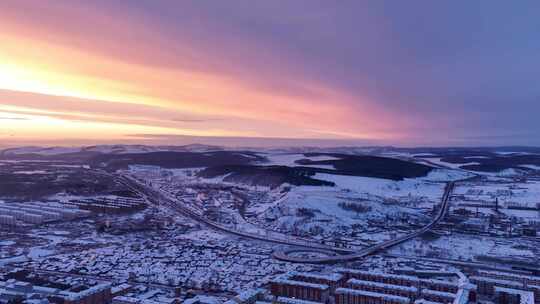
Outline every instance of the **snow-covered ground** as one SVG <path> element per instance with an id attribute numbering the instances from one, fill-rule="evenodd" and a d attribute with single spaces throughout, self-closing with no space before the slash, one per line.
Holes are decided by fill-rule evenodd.
<path id="1" fill-rule="evenodd" d="M 461 166 L 474 165 L 478 165 L 481 164 L 477 162 L 457 163 L 453 163 L 445 162 L 441 160 L 443 158 L 433 157 L 425 157 L 425 159 L 434 164 L 436 164 L 445 167 L 455 169 L 460 169 Z"/>
<path id="2" fill-rule="evenodd" d="M 433 171 L 426 177 L 397 181 L 375 178 L 348 176 L 318 173 L 313 178 L 334 182 L 336 187 L 312 186 L 292 187 L 290 191 L 273 204 L 267 205 L 267 209 L 261 212 L 262 208 L 255 210 L 259 212 L 259 222 L 264 223 L 272 222 L 270 228 L 282 231 L 294 231 L 301 233 L 329 235 L 336 231 L 341 231 L 346 234 L 354 226 L 365 232 L 362 236 L 363 239 L 386 239 L 390 237 L 383 226 L 401 226 L 407 221 L 421 223 L 429 221 L 429 213 L 435 205 L 439 204 L 447 181 L 462 179 L 472 176 L 468 173 L 456 170 L 437 169 Z M 372 227 L 372 222 L 380 222 L 382 226 L 377 229 Z"/>
<path id="3" fill-rule="evenodd" d="M 318 161 L 333 160 L 340 159 L 335 157 L 324 155 L 307 157 L 302 154 L 293 154 L 288 153 L 284 154 L 267 154 L 263 155 L 268 159 L 268 162 L 261 163 L 261 165 L 277 165 L 294 167 L 301 166 L 305 166 L 317 168 L 328 169 L 336 169 L 331 165 L 303 165 L 296 163 L 297 160 L 306 159 L 313 161 Z"/>
<path id="4" fill-rule="evenodd" d="M 488 256 L 506 258 L 512 258 L 514 257 L 519 259 L 534 258 L 537 253 L 532 250 L 535 246 L 530 244 L 525 240 L 523 244 L 529 246 L 518 246 L 517 243 L 511 240 L 502 240 L 497 238 L 467 235 L 454 235 L 450 236 L 443 236 L 435 240 L 427 242 L 421 239 L 417 239 L 410 241 L 390 250 L 391 254 L 409 255 L 430 256 L 435 255 L 442 258 L 465 260 L 470 260 L 474 261 L 478 256 Z"/>
<path id="5" fill-rule="evenodd" d="M 436 169 L 429 173 L 426 177 L 405 179 L 401 181 L 394 181 L 386 179 L 338 175 L 318 173 L 313 178 L 334 182 L 338 188 L 351 190 L 362 193 L 369 193 L 373 195 L 383 196 L 388 195 L 401 196 L 409 194 L 439 199 L 441 194 L 441 182 L 445 182 L 463 179 L 473 175 L 466 172 L 456 170 Z"/>
<path id="6" fill-rule="evenodd" d="M 323 234 L 331 234 L 335 232 L 350 230 L 352 225 L 360 225 L 365 229 L 369 229 L 368 220 L 380 220 L 388 217 L 397 218 L 404 214 L 409 214 L 412 218 L 423 217 L 419 211 L 414 211 L 404 206 L 383 204 L 383 199 L 365 194 L 343 191 L 338 188 L 301 186 L 293 189 L 278 205 L 268 210 L 260 217 L 274 219 L 273 228 L 279 230 L 303 232 L 310 232 L 316 235 Z M 357 213 L 353 211 L 347 210 L 340 206 L 341 203 L 359 204 L 371 210 Z M 307 210 L 306 214 L 301 210 Z"/>
<path id="7" fill-rule="evenodd" d="M 466 183 L 458 186 L 454 191 L 455 195 L 462 195 L 466 200 L 475 201 L 495 202 L 496 197 L 502 205 L 515 204 L 525 206 L 534 207 L 536 203 L 540 203 L 540 180 L 531 180 L 519 182 L 515 181 L 512 179 L 498 179 L 494 181 L 488 180 L 489 181 Z"/>

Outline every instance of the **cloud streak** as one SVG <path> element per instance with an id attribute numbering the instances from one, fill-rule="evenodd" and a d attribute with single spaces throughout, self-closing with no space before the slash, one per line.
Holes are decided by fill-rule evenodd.
<path id="1" fill-rule="evenodd" d="M 540 7 L 537 1 L 523 1 L 519 3 L 454 1 L 442 4 L 425 1 L 403 4 L 386 1 L 285 1 L 255 2 L 247 0 L 217 1 L 160 1 L 112 2 L 103 0 L 42 2 L 26 0 L 7 0 L 0 3 L 0 90 L 0 104 L 6 112 L 21 115 L 35 126 L 20 129 L 16 119 L 3 121 L 18 136 L 60 137 L 70 121 L 89 133 L 108 130 L 120 139 L 127 134 L 161 132 L 172 134 L 195 135 L 354 139 L 396 144 L 473 144 L 481 138 L 492 138 L 492 143 L 540 144 L 540 123 L 536 117 L 540 110 L 540 89 L 535 82 L 540 76 L 540 41 L 535 39 L 540 22 L 535 13 Z M 512 139 L 503 134 L 532 134 Z M 48 135 L 40 131 L 45 125 Z"/>
<path id="2" fill-rule="evenodd" d="M 28 120 L 28 118 L 14 117 L 1 117 L 0 115 L 0 120 L 14 120 L 19 121 Z"/>

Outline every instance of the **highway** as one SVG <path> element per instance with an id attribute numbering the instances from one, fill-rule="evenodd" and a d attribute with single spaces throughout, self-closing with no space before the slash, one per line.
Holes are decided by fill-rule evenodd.
<path id="1" fill-rule="evenodd" d="M 165 206 L 212 229 L 233 235 L 254 240 L 298 247 L 316 250 L 330 251 L 343 254 L 350 254 L 355 251 L 345 248 L 341 248 L 319 244 L 314 242 L 310 242 L 298 239 L 288 238 L 278 238 L 267 235 L 256 234 L 238 230 L 224 226 L 219 223 L 211 221 L 193 209 L 180 202 L 175 198 L 171 197 L 168 193 L 154 189 L 131 178 L 126 176 L 119 176 L 119 181 L 146 199 L 153 204 Z"/>
<path id="2" fill-rule="evenodd" d="M 326 263 L 337 263 L 361 259 L 365 257 L 390 248 L 417 237 L 430 230 L 443 219 L 448 209 L 451 194 L 455 186 L 455 182 L 448 182 L 447 184 L 442 198 L 441 207 L 435 218 L 427 225 L 420 229 L 412 233 L 395 239 L 389 240 L 362 250 L 356 253 L 318 258 L 311 258 L 293 257 L 288 255 L 287 252 L 275 252 L 274 257 L 279 260 L 296 263 L 315 263 L 319 264 Z"/>
<path id="3" fill-rule="evenodd" d="M 241 237 L 254 240 L 292 246 L 295 248 L 288 251 L 278 251 L 273 254 L 274 258 L 284 261 L 296 263 L 314 263 L 318 264 L 327 263 L 337 263 L 361 259 L 365 257 L 385 250 L 417 237 L 430 230 L 440 222 L 444 217 L 448 209 L 450 198 L 455 186 L 455 181 L 447 182 L 441 201 L 441 206 L 435 218 L 428 224 L 422 228 L 416 231 L 398 238 L 383 242 L 356 252 L 350 249 L 333 247 L 295 239 L 285 239 L 272 237 L 233 229 L 209 220 L 195 210 L 186 206 L 168 194 L 150 187 L 130 177 L 124 176 L 118 176 L 121 182 L 139 194 L 153 204 L 159 205 L 163 205 L 177 212 L 209 227 L 215 230 Z M 287 254 L 299 250 L 299 248 L 311 249 L 315 252 L 320 251 L 330 251 L 338 253 L 338 255 L 317 258 L 312 256 L 308 258 L 291 256 Z"/>

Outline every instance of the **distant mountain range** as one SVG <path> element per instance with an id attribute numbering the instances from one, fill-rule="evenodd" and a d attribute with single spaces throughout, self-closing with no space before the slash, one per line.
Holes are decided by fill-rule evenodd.
<path id="1" fill-rule="evenodd" d="M 47 156 L 78 153 L 89 153 L 112 154 L 122 154 L 143 153 L 169 151 L 182 152 L 206 152 L 211 151 L 224 150 L 223 147 L 198 144 L 189 144 L 191 145 L 177 146 L 161 146 L 139 145 L 103 145 L 80 147 L 40 147 L 30 146 L 5 149 L 0 152 L 0 156 L 30 155 L 30 154 Z"/>
<path id="2" fill-rule="evenodd" d="M 356 146 L 318 147 L 309 146 L 303 147 L 256 148 L 248 147 L 242 147 L 234 148 L 214 145 L 196 144 L 190 144 L 188 145 L 174 146 L 130 145 L 101 145 L 81 147 L 48 147 L 30 146 L 11 148 L 0 151 L 0 156 L 31 155 L 38 155 L 47 156 L 78 153 L 121 154 L 145 153 L 169 151 L 172 152 L 198 152 L 221 151 L 257 151 L 271 153 L 329 153 L 352 154 L 369 154 L 374 155 L 392 153 L 423 154 L 431 154 L 444 156 L 477 153 L 511 152 L 516 153 L 522 152 L 529 153 L 540 153 L 540 147 L 509 146 L 493 147 L 417 147 L 405 148 L 389 146 L 368 146 L 364 147 Z"/>
<path id="3" fill-rule="evenodd" d="M 345 176 L 358 176 L 398 180 L 425 176 L 435 168 L 458 168 L 479 172 L 500 172 L 507 169 L 526 170 L 536 170 L 540 165 L 540 148 L 530 147 L 431 148 L 361 147 L 332 147 L 254 148 L 232 149 L 227 147 L 198 144 L 179 146 L 117 145 L 104 145 L 80 147 L 23 147 L 6 149 L 0 152 L 0 160 L 45 162 L 49 161 L 71 163 L 112 171 L 129 168 L 133 165 L 155 166 L 170 169 L 193 168 L 205 169 L 198 173 L 200 177 L 209 178 L 221 177 L 227 181 L 244 183 L 254 185 L 278 186 L 284 183 L 295 185 L 333 185 L 331 183 L 317 179 L 317 174 L 331 174 Z"/>

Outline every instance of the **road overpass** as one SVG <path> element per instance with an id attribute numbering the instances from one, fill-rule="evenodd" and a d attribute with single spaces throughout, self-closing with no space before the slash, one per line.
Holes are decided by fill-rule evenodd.
<path id="1" fill-rule="evenodd" d="M 256 234 L 231 228 L 212 221 L 200 214 L 195 210 L 184 205 L 175 198 L 170 197 L 168 193 L 154 189 L 130 177 L 122 176 L 117 176 L 120 182 L 147 199 L 150 202 L 157 205 L 163 205 L 212 229 L 232 235 L 254 240 L 298 247 L 310 249 L 335 252 L 341 254 L 350 254 L 355 251 L 347 248 L 341 248 L 330 246 L 293 238 L 278 238 L 267 235 Z"/>
<path id="2" fill-rule="evenodd" d="M 443 219 L 447 212 L 452 192 L 455 186 L 455 181 L 447 182 L 441 201 L 441 205 L 434 219 L 428 224 L 422 228 L 409 234 L 390 240 L 375 245 L 356 252 L 350 249 L 334 247 L 296 239 L 277 238 L 238 230 L 224 226 L 218 223 L 211 221 L 196 211 L 179 202 L 176 198 L 172 198 L 169 194 L 152 188 L 130 177 L 124 176 L 117 176 L 121 182 L 147 199 L 151 203 L 159 205 L 164 205 L 173 210 L 200 223 L 215 230 L 244 238 L 284 245 L 292 246 L 292 250 L 280 251 L 274 252 L 273 257 L 279 260 L 296 263 L 337 263 L 361 259 L 367 256 L 383 251 L 417 237 L 429 231 Z M 310 257 L 308 258 L 291 256 L 287 253 L 298 252 L 301 247 L 315 252 L 328 251 L 338 253 L 334 256 L 320 257 Z"/>
<path id="3" fill-rule="evenodd" d="M 390 248 L 405 242 L 416 237 L 417 237 L 430 230 L 443 219 L 448 209 L 451 194 L 455 186 L 455 182 L 448 182 L 445 189 L 441 202 L 441 206 L 436 216 L 429 224 L 414 232 L 395 239 L 389 240 L 367 248 L 355 253 L 349 254 L 317 258 L 307 258 L 290 256 L 288 253 L 293 252 L 298 250 L 276 252 L 272 255 L 277 259 L 284 261 L 296 263 L 337 263 L 361 259 L 365 257 Z"/>

